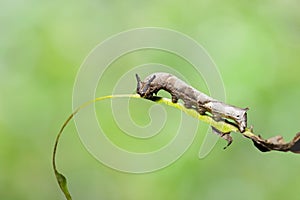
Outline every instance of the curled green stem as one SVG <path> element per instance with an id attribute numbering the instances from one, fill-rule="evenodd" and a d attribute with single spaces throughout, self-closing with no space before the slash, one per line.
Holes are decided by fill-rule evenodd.
<path id="1" fill-rule="evenodd" d="M 83 104 L 76 109 L 67 119 L 63 124 L 60 130 L 57 135 L 54 146 L 53 151 L 52 160 L 52 164 L 55 175 L 60 188 L 64 194 L 67 200 L 71 200 L 72 198 L 68 189 L 67 184 L 67 180 L 64 175 L 60 173 L 57 169 L 56 162 L 56 154 L 59 140 L 65 128 L 73 117 L 82 109 L 98 101 L 115 98 L 136 98 L 143 99 L 137 94 L 125 94 L 121 95 L 110 95 L 96 98 Z M 288 143 L 284 142 L 282 136 L 276 136 L 269 139 L 264 139 L 259 135 L 255 135 L 252 128 L 246 128 L 245 132 L 241 133 L 244 137 L 251 139 L 256 147 L 263 152 L 274 150 L 279 151 L 290 151 L 296 153 L 300 153 L 300 133 L 297 134 L 292 141 Z M 238 128 L 231 124 L 224 121 L 215 121 L 211 116 L 207 115 L 202 115 L 192 109 L 186 109 L 183 104 L 178 103 L 174 103 L 168 98 L 155 97 L 151 100 L 160 104 L 165 104 L 180 110 L 193 117 L 208 124 L 223 133 L 239 132 Z"/>

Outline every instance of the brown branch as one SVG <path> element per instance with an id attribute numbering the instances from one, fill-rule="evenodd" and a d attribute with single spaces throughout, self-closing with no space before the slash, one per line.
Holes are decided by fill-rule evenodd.
<path id="1" fill-rule="evenodd" d="M 265 152 L 271 151 L 273 150 L 277 151 L 281 151 L 285 152 L 290 151 L 294 153 L 300 153 L 300 132 L 296 134 L 296 136 L 289 142 L 285 142 L 282 136 L 275 136 L 268 139 L 263 139 L 260 135 L 256 135 L 250 131 L 249 132 L 248 130 L 243 133 L 242 134 L 246 137 L 252 140 L 256 148 L 257 147 L 260 151 Z"/>

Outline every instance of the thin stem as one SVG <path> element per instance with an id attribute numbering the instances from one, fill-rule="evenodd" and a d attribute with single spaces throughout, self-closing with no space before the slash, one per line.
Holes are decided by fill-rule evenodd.
<path id="1" fill-rule="evenodd" d="M 291 142 L 287 143 L 284 142 L 282 136 L 276 136 L 272 138 L 266 140 L 257 135 L 254 134 L 252 128 L 246 128 L 245 132 L 241 133 L 244 137 L 251 139 L 259 150 L 264 152 L 273 150 L 282 151 L 290 151 L 296 153 L 300 153 L 300 133 L 297 134 Z M 52 160 L 52 164 L 57 181 L 59 185 L 67 200 L 71 200 L 72 198 L 68 190 L 67 185 L 67 180 L 62 174 L 58 172 L 56 164 L 56 154 L 59 141 L 63 131 L 73 117 L 82 109 L 98 101 L 115 98 L 121 98 L 125 97 L 130 98 L 138 98 L 143 99 L 137 94 L 124 94 L 122 95 L 110 95 L 96 98 L 83 104 L 76 109 L 67 119 L 63 124 L 56 138 L 53 151 Z M 238 128 L 225 120 L 226 121 L 216 121 L 210 116 L 206 115 L 202 115 L 192 109 L 185 108 L 183 104 L 177 103 L 173 103 L 170 99 L 158 97 L 153 97 L 151 100 L 157 103 L 164 104 L 171 106 L 180 110 L 191 116 L 200 120 L 210 125 L 222 133 L 239 132 Z"/>
<path id="2" fill-rule="evenodd" d="M 65 128 L 73 117 L 82 109 L 98 101 L 105 100 L 105 99 L 118 98 L 126 97 L 133 98 L 140 98 L 139 95 L 133 94 L 126 94 L 122 95 L 110 95 L 102 97 L 99 97 L 87 102 L 86 102 L 77 108 L 67 119 L 63 124 L 58 134 L 57 134 L 53 150 L 52 159 L 52 164 L 53 168 L 57 181 L 67 200 L 71 200 L 72 198 L 68 190 L 67 185 L 67 181 L 65 177 L 57 170 L 56 161 L 56 154 L 59 141 L 60 138 Z"/>

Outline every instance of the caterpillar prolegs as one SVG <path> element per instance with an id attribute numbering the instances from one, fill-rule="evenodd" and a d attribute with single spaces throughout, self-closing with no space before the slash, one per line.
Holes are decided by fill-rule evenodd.
<path id="1" fill-rule="evenodd" d="M 194 109 L 202 115 L 210 113 L 215 120 L 224 120 L 231 124 L 231 122 L 227 120 L 233 120 L 233 125 L 237 126 L 242 134 L 247 126 L 247 112 L 248 108 L 241 108 L 233 106 L 217 100 L 199 91 L 173 75 L 168 73 L 158 72 L 159 73 L 154 73 L 146 77 L 144 81 L 141 81 L 140 77 L 136 74 L 137 83 L 137 87 L 136 92 L 142 97 L 147 99 L 151 99 L 157 94 L 160 89 L 164 90 L 170 93 L 172 98 L 172 102 L 175 103 L 180 99 L 184 102 L 184 106 L 189 109 Z M 227 146 L 231 144 L 232 140 L 230 133 L 223 133 L 219 131 L 212 127 L 213 132 L 219 135 L 228 141 L 228 145 Z"/>

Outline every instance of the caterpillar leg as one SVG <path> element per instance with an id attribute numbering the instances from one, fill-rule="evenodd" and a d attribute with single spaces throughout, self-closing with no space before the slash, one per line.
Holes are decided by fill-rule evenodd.
<path id="1" fill-rule="evenodd" d="M 230 132 L 225 133 L 220 131 L 217 129 L 213 127 L 210 128 L 212 128 L 212 132 L 218 135 L 222 138 L 226 140 L 227 141 L 227 145 L 223 148 L 225 149 L 229 146 L 230 146 L 233 140 L 231 136 L 230 137 Z"/>
<path id="2" fill-rule="evenodd" d="M 178 100 L 177 96 L 173 95 L 172 96 L 172 103 L 177 103 L 178 101 Z"/>
<path id="3" fill-rule="evenodd" d="M 184 106 L 189 109 L 195 108 L 195 105 L 194 107 L 193 102 L 189 101 L 185 100 L 187 101 L 184 101 Z"/>
<path id="4" fill-rule="evenodd" d="M 198 105 L 197 110 L 200 115 L 205 115 L 205 114 L 207 110 L 207 109 L 203 107 L 200 105 Z"/>

